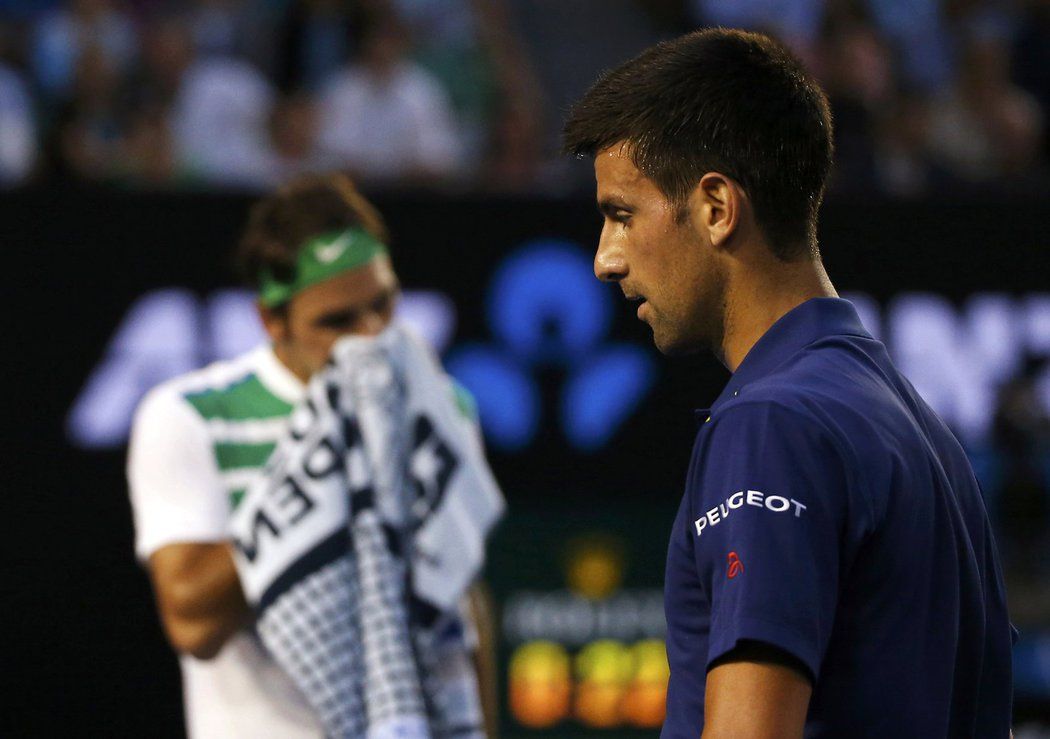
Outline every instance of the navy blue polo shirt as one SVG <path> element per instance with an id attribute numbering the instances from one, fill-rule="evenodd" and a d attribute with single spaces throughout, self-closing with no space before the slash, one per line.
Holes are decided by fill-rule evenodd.
<path id="1" fill-rule="evenodd" d="M 1008 620 L 1000 563 L 978 484 L 960 444 L 892 364 L 883 345 L 868 335 L 849 301 L 821 297 L 805 302 L 781 318 L 752 348 L 708 414 L 702 415 L 683 498 L 670 538 L 665 585 L 668 658 L 671 670 L 663 739 L 697 739 L 703 728 L 706 672 L 714 662 L 744 640 L 762 641 L 792 655 L 814 680 L 805 737 L 977 737 L 991 739 L 1008 736 L 1012 702 L 1011 671 L 1012 628 Z"/>

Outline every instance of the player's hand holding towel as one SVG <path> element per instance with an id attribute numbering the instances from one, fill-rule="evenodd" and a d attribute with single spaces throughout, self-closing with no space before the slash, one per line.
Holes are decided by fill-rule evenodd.
<path id="1" fill-rule="evenodd" d="M 483 564 L 485 537 L 504 509 L 503 499 L 485 460 L 476 428 L 458 409 L 453 386 L 427 346 L 396 324 L 376 338 L 345 338 L 335 345 L 329 366 L 311 379 L 306 400 L 293 412 L 288 433 L 271 457 L 265 477 L 248 490 L 231 523 L 245 596 L 257 611 L 257 632 L 278 663 L 292 676 L 332 737 L 402 738 L 482 735 L 482 720 L 475 674 L 470 659 L 469 628 L 458 610 L 461 597 Z"/>

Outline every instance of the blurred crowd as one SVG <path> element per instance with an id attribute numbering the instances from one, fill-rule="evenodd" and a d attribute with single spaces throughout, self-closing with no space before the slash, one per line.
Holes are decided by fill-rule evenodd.
<path id="1" fill-rule="evenodd" d="M 557 193 L 581 187 L 591 178 L 586 168 L 558 156 L 558 133 L 566 108 L 599 73 L 656 40 L 702 26 L 719 25 L 765 30 L 791 45 L 820 79 L 831 97 L 836 123 L 837 162 L 832 193 L 884 193 L 903 198 L 997 185 L 1018 192 L 1047 191 L 1050 120 L 1050 0 L 471 0 L 0 0 L 0 187 L 69 180 L 121 187 L 194 187 L 251 189 L 266 188 L 304 170 L 342 168 L 374 188 L 434 187 L 457 190 Z"/>
<path id="2" fill-rule="evenodd" d="M 517 176 L 513 161 L 536 103 L 526 64 L 498 3 L 467 0 L 290 0 L 202 0 L 184 3 L 104 0 L 41 1 L 0 3 L 6 11 L 0 36 L 0 182 L 64 179 L 134 186 L 268 187 L 306 169 L 347 168 L 365 182 L 385 186 L 475 181 L 489 173 L 509 180 Z"/>

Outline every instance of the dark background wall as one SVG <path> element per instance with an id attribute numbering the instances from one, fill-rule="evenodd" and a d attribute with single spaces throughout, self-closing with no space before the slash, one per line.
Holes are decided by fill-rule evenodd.
<path id="1" fill-rule="evenodd" d="M 138 298 L 152 290 L 181 286 L 200 298 L 234 284 L 229 253 L 245 218 L 248 199 L 236 196 L 109 193 L 53 190 L 3 195 L 0 202 L 6 388 L 2 424 L 4 471 L 0 644 L 0 733 L 9 736 L 71 735 L 178 736 L 181 732 L 177 666 L 159 631 L 146 578 L 134 561 L 121 445 L 93 448 L 70 441 L 68 418 L 89 377 L 113 351 L 109 341 Z M 508 518 L 493 542 L 489 578 L 499 603 L 541 592 L 564 592 L 571 577 L 572 537 L 602 536 L 614 541 L 618 586 L 643 597 L 661 584 L 667 530 L 677 505 L 694 423 L 691 411 L 715 399 L 727 375 L 709 356 L 667 361 L 651 350 L 648 331 L 608 287 L 612 324 L 594 345 L 577 354 L 561 320 L 582 306 L 571 298 L 545 318 L 547 359 L 514 357 L 513 347 L 502 346 L 489 321 L 493 275 L 507 256 L 536 238 L 575 243 L 581 259 L 589 259 L 601 225 L 592 203 L 531 199 L 439 199 L 401 195 L 376 199 L 393 232 L 395 264 L 407 288 L 437 291 L 451 297 L 457 318 L 449 358 L 471 346 L 504 353 L 537 390 L 538 430 L 516 449 L 493 445 L 491 460 L 511 504 Z M 840 291 L 862 291 L 883 308 L 905 293 L 935 293 L 959 311 L 972 294 L 993 292 L 1019 304 L 1048 290 L 1046 244 L 1050 218 L 1043 203 L 902 203 L 834 202 L 824 213 L 820 239 L 830 273 Z M 565 387 L 604 347 L 625 347 L 654 373 L 608 436 L 591 449 L 575 445 L 564 430 Z M 1034 657 L 1022 656 L 1027 681 L 1019 691 L 1018 716 L 1050 716 Z M 1037 609 L 1022 629 L 1035 650 L 1043 622 Z M 994 439 L 971 444 L 976 458 L 995 461 Z M 545 733 L 572 737 L 583 729 L 569 720 Z M 606 384 L 597 396 L 617 396 L 616 383 Z M 507 641 L 501 651 L 508 659 L 516 645 Z M 510 717 L 507 729 L 523 731 Z M 209 359 L 201 348 L 196 363 Z"/>

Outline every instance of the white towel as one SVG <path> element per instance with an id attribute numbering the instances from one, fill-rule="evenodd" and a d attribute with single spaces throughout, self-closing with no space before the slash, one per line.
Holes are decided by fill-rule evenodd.
<path id="1" fill-rule="evenodd" d="M 239 574 L 248 600 L 256 610 L 258 634 L 278 663 L 289 673 L 316 710 L 329 736 L 379 738 L 483 737 L 478 689 L 470 655 L 470 627 L 458 609 L 466 589 L 483 566 L 485 537 L 502 514 L 505 502 L 486 463 L 476 426 L 457 409 L 454 387 L 429 349 L 405 328 L 395 325 L 376 338 L 348 337 L 335 344 L 329 365 L 309 382 L 307 397 L 292 413 L 288 432 L 269 461 L 264 477 L 250 487 L 231 521 Z"/>

